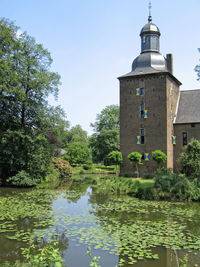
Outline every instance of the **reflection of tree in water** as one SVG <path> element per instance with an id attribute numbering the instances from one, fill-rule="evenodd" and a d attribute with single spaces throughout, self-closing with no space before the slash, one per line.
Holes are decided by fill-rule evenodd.
<path id="1" fill-rule="evenodd" d="M 88 184 L 81 184 L 73 183 L 70 187 L 70 189 L 66 191 L 64 196 L 68 201 L 70 203 L 77 203 L 80 198 L 85 195 L 86 195 L 86 192 L 89 186 Z"/>
<path id="2" fill-rule="evenodd" d="M 47 232 L 49 227 L 52 225 L 52 204 L 55 199 L 60 193 L 59 191 L 43 190 L 15 190 L 9 189 L 0 198 L 0 216 L 0 266 L 4 261 L 14 262 L 17 260 L 23 260 L 22 252 L 21 248 L 28 248 L 32 243 L 36 244 L 36 247 L 41 248 L 49 244 L 48 243 L 47 239 L 43 236 L 40 237 L 40 242 L 36 237 L 34 238 L 36 232 Z M 58 243 L 58 248 L 62 251 L 66 250 L 68 246 L 68 239 L 62 234 L 55 236 L 56 240 Z M 5 220 L 1 220 L 4 216 Z M 3 229 L 5 229 L 5 232 L 1 231 Z"/>

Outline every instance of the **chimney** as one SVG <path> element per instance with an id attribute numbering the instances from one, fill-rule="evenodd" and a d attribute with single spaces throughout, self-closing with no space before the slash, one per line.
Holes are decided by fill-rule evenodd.
<path id="1" fill-rule="evenodd" d="M 173 74 L 173 55 L 172 54 L 168 54 L 166 55 L 167 59 L 166 57 L 167 64 L 167 68 L 170 73 Z"/>

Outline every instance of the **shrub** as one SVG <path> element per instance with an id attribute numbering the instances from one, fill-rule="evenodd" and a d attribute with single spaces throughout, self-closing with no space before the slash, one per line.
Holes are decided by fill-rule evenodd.
<path id="1" fill-rule="evenodd" d="M 28 173 L 24 171 L 20 171 L 19 173 L 14 176 L 11 177 L 7 179 L 7 182 L 11 184 L 11 185 L 23 187 L 29 187 L 34 186 L 40 181 L 35 179 L 33 180 Z"/>
<path id="2" fill-rule="evenodd" d="M 21 171 L 24 171 L 29 174 L 31 179 L 35 180 L 36 179 L 41 179 L 45 177 L 51 159 L 50 154 L 50 149 L 49 144 L 45 136 L 41 134 L 38 135 L 33 131 L 28 134 L 23 130 L 13 131 L 9 129 L 1 135 L 0 150 L 0 156 L 3 166 L 5 166 L 4 172 L 7 173 L 6 178 L 15 176 L 17 174 Z"/>
<path id="3" fill-rule="evenodd" d="M 71 165 L 78 164 L 85 164 L 92 160 L 92 156 L 90 148 L 89 148 L 87 143 L 83 142 L 72 142 L 68 145 L 67 150 L 68 151 L 66 155 L 65 154 L 65 159 L 69 161 Z"/>
<path id="4" fill-rule="evenodd" d="M 156 170 L 155 174 L 154 175 L 155 182 L 154 187 L 160 191 L 167 193 L 170 193 L 170 191 L 172 187 L 176 182 L 176 174 L 173 174 L 170 169 L 163 167 L 160 169 Z"/>
<path id="5" fill-rule="evenodd" d="M 162 169 L 158 169 L 155 173 L 155 184 L 154 186 L 157 191 L 158 196 L 159 198 L 170 199 L 191 200 L 199 200 L 200 198 L 200 190 L 197 178 L 192 181 L 185 176 L 187 175 L 181 174 L 177 175 L 172 173 L 171 170 L 163 167 Z"/>
<path id="6" fill-rule="evenodd" d="M 188 200 L 199 200 L 200 198 L 200 190 L 197 179 L 191 181 L 183 174 L 181 174 L 177 176 L 177 179 L 175 184 L 172 188 L 171 191 L 172 195 L 175 199 Z"/>
<path id="7" fill-rule="evenodd" d="M 63 179 L 64 178 L 73 176 L 72 175 L 72 168 L 69 163 L 68 161 L 62 160 L 64 159 L 54 157 L 52 160 L 53 163 L 55 167 L 59 172 L 59 177 Z"/>
<path id="8" fill-rule="evenodd" d="M 137 190 L 136 197 L 140 199 L 147 200 L 152 200 L 157 199 L 157 197 L 153 188 L 153 186 L 145 187 L 144 188 L 139 186 Z"/>
<path id="9" fill-rule="evenodd" d="M 57 188 L 60 184 L 60 180 L 59 178 L 60 174 L 58 170 L 55 168 L 53 163 L 51 163 L 48 169 L 47 175 L 46 176 L 44 180 L 43 178 L 41 182 L 38 186 L 37 184 L 37 188 L 48 189 L 53 189 Z"/>
<path id="10" fill-rule="evenodd" d="M 167 159 L 167 157 L 165 153 L 160 150 L 156 150 L 152 152 L 152 156 L 153 160 L 157 162 L 158 165 L 160 165 L 160 164 L 165 162 Z"/>
<path id="11" fill-rule="evenodd" d="M 138 152 L 133 152 L 128 155 L 128 159 L 130 160 L 132 164 L 136 166 L 136 176 L 139 177 L 138 165 L 141 165 L 142 164 L 141 157 L 142 159 L 142 154 L 141 154 Z"/>
<path id="12" fill-rule="evenodd" d="M 111 165 L 119 165 L 121 164 L 123 159 L 122 158 L 122 153 L 119 151 L 113 151 L 109 153 L 107 157 L 108 163 Z"/>

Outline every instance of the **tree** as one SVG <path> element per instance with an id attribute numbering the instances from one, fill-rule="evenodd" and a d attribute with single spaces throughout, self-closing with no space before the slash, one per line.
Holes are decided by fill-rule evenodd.
<path id="1" fill-rule="evenodd" d="M 40 126 L 43 108 L 47 103 L 46 99 L 50 93 L 56 97 L 58 93 L 58 88 L 60 76 L 56 73 L 49 71 L 52 61 L 52 59 L 49 52 L 43 48 L 41 44 L 37 44 L 34 39 L 25 33 L 18 36 L 17 33 L 18 28 L 8 21 L 3 18 L 0 22 L 0 39 L 5 38 L 0 44 L 0 65 L 1 69 L 0 88 L 0 95 L 1 99 L 0 110 L 0 120 L 1 118 L 3 128 L 15 128 L 31 128 Z"/>
<path id="2" fill-rule="evenodd" d="M 114 150 L 119 150 L 119 106 L 117 105 L 111 105 L 106 107 L 102 110 L 100 114 L 97 114 L 96 120 L 95 123 L 91 124 L 95 133 L 90 137 L 90 146 L 92 149 L 93 161 L 98 162 L 105 161 L 107 155 Z"/>
<path id="3" fill-rule="evenodd" d="M 65 157 L 65 159 L 69 161 L 71 165 L 72 164 L 84 164 L 90 162 L 91 162 L 91 151 L 87 144 L 84 142 L 71 142 L 68 147 L 67 149 L 67 153 Z"/>
<path id="4" fill-rule="evenodd" d="M 119 151 L 113 151 L 109 153 L 107 157 L 108 163 L 111 164 L 115 165 L 119 165 L 121 164 L 123 160 L 122 157 L 122 153 Z"/>
<path id="5" fill-rule="evenodd" d="M 84 143 L 88 144 L 88 139 L 87 132 L 83 130 L 81 126 L 79 125 L 77 125 L 73 127 L 69 130 L 65 132 L 65 134 L 64 138 L 62 142 L 62 147 L 65 149 L 67 149 L 68 145 L 72 142 L 86 142 Z"/>
<path id="6" fill-rule="evenodd" d="M 45 175 L 50 157 L 50 148 L 46 138 L 46 133 L 47 127 L 44 127 L 44 122 L 47 122 L 46 116 L 50 110 L 48 106 L 47 98 L 51 93 L 57 98 L 60 77 L 57 73 L 49 71 L 52 61 L 50 54 L 41 44 L 37 44 L 34 39 L 26 33 L 18 34 L 18 27 L 11 22 L 5 19 L 0 19 L 0 83 L 0 119 L 1 123 L 0 128 L 0 164 L 5 167 L 3 172 L 12 177 L 22 170 L 27 171 L 34 180 L 37 175 L 39 179 Z M 52 125 L 52 121 L 48 120 L 48 127 Z"/>
<path id="7" fill-rule="evenodd" d="M 155 162 L 157 162 L 158 166 L 160 166 L 160 164 L 165 162 L 167 159 L 167 157 L 165 153 L 160 150 L 156 150 L 152 152 L 152 157 Z"/>
<path id="8" fill-rule="evenodd" d="M 198 80 L 200 80 L 200 65 L 196 65 L 195 70 L 197 72 Z M 199 53 L 200 52 L 200 48 L 198 48 Z"/>
<path id="9" fill-rule="evenodd" d="M 192 139 L 188 145 L 184 147 L 184 152 L 182 152 L 179 159 L 181 167 L 181 172 L 185 174 L 186 174 L 187 177 L 196 178 L 199 180 L 200 180 L 200 141 L 196 140 L 197 139 Z"/>
<path id="10" fill-rule="evenodd" d="M 5 178 L 16 175 L 18 173 L 23 170 L 27 172 L 31 176 L 32 180 L 40 181 L 45 176 L 50 160 L 50 155 L 51 157 L 49 145 L 44 135 L 40 134 L 41 135 L 34 134 L 34 132 L 28 134 L 23 130 L 12 130 L 8 129 L 8 130 L 1 134 L 0 151 L 0 162 L 3 163 L 4 168 L 4 172 Z"/>
<path id="11" fill-rule="evenodd" d="M 129 154 L 128 157 L 128 158 L 133 165 L 135 165 L 136 169 L 137 178 L 138 176 L 139 178 L 139 174 L 138 165 L 141 165 L 142 164 L 141 157 L 142 159 L 142 154 L 141 154 L 138 152 L 133 152 Z"/>
<path id="12" fill-rule="evenodd" d="M 66 119 L 66 115 L 62 108 L 60 106 L 52 107 L 51 106 L 44 109 L 44 118 L 42 121 L 42 130 L 45 134 L 46 137 L 48 141 L 51 146 L 52 152 L 55 155 L 59 154 L 61 147 L 62 149 L 63 144 L 66 134 L 67 130 L 69 127 L 69 123 Z"/>

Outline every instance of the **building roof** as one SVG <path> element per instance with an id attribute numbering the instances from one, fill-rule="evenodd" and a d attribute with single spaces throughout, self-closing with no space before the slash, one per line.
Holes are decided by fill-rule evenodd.
<path id="1" fill-rule="evenodd" d="M 179 103 L 175 124 L 188 123 L 200 123 L 200 89 L 196 89 L 198 90 L 194 90 L 180 91 L 180 96 Z"/>
<path id="2" fill-rule="evenodd" d="M 154 24 L 150 22 L 146 24 L 145 24 L 140 33 L 140 35 L 143 35 L 145 33 L 152 33 L 156 34 L 155 33 L 159 35 L 160 37 L 160 31 L 158 27 Z"/>
<path id="3" fill-rule="evenodd" d="M 160 53 L 156 52 L 144 52 L 146 53 L 142 53 L 133 61 L 132 68 L 132 72 L 136 74 L 137 73 L 142 71 L 143 73 L 147 72 L 151 70 L 155 72 L 158 71 L 168 71 L 167 68 L 166 60 L 165 59 Z"/>
<path id="4" fill-rule="evenodd" d="M 165 74 L 171 77 L 179 86 L 183 84 L 174 76 L 174 75 L 167 71 L 161 70 L 156 70 L 151 67 L 143 69 L 141 69 L 141 68 L 136 71 L 131 71 L 133 72 L 128 73 L 125 75 L 118 77 L 119 80 L 127 79 L 131 77 L 137 76 L 139 77 L 144 75 L 157 74 Z"/>

